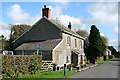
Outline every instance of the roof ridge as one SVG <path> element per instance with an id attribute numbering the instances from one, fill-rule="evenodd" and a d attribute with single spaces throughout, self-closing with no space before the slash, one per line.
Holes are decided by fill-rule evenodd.
<path id="1" fill-rule="evenodd" d="M 61 23 L 61 24 L 53 19 L 50 19 L 50 21 L 56 25 L 61 29 L 66 32 L 67 30 L 67 33 L 71 34 L 69 33 L 76 35 L 76 36 L 81 38 L 84 39 L 84 38 L 72 30 L 68 28 L 64 25 Z"/>

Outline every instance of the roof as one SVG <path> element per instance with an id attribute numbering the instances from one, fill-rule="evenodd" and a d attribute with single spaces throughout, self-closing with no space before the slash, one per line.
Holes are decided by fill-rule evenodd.
<path id="1" fill-rule="evenodd" d="M 72 35 L 79 38 L 84 39 L 83 37 L 82 37 L 78 34 L 70 29 L 59 23 L 52 19 L 50 21 L 53 23 L 64 32 Z"/>
<path id="2" fill-rule="evenodd" d="M 36 43 L 41 43 L 41 50 L 45 50 L 50 51 L 51 49 L 51 51 L 60 43 L 61 39 L 56 39 L 52 40 L 44 40 L 43 42 L 43 40 Z M 15 50 L 25 50 L 23 49 L 28 50 L 35 50 L 36 42 L 30 42 L 28 43 L 24 43 L 16 48 Z"/>
<path id="3" fill-rule="evenodd" d="M 85 55 L 85 53 L 78 49 L 72 49 L 72 53 L 73 52 L 78 55 L 78 54 Z"/>
<path id="4" fill-rule="evenodd" d="M 42 19 L 46 19 L 47 20 L 53 24 L 57 27 L 62 31 L 69 34 L 79 38 L 84 39 L 84 38 L 79 35 L 75 32 L 71 30 L 63 25 L 53 20 L 49 20 L 48 18 L 44 16 L 45 17 L 43 17 L 36 22 L 36 23 L 32 25 L 31 28 L 30 28 L 16 39 L 11 43 L 13 43 L 17 40 L 24 35 L 31 29 L 32 29 L 33 26 L 34 28 L 35 24 L 36 26 L 38 22 L 39 23 Z"/>

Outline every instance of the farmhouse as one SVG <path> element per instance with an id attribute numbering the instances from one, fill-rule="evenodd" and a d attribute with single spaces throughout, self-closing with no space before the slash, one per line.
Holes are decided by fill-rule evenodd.
<path id="1" fill-rule="evenodd" d="M 83 61 L 85 56 L 84 49 L 84 38 L 79 35 L 75 32 L 70 29 L 72 29 L 72 25 L 70 21 L 68 24 L 68 27 L 63 26 L 65 25 L 60 24 L 57 22 L 51 19 L 50 18 L 50 8 L 46 8 L 46 5 L 44 5 L 44 8 L 42 10 L 42 18 L 37 21 L 34 25 L 19 37 L 15 40 L 14 39 L 13 44 L 16 55 L 29 55 L 38 54 L 42 55 L 42 59 L 45 60 L 52 60 L 52 62 L 57 64 L 57 66 L 64 66 L 62 65 L 67 64 L 74 63 L 75 65 L 79 65 L 84 63 Z"/>

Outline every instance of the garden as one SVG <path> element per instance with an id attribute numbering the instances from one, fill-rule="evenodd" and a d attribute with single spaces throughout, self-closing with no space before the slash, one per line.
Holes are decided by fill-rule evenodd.
<path id="1" fill-rule="evenodd" d="M 51 78 L 51 80 L 53 80 L 52 78 L 56 78 L 55 80 L 59 80 L 59 79 L 67 77 L 74 74 L 78 73 L 80 70 L 81 69 L 88 66 L 90 64 L 91 64 L 89 60 L 87 61 L 86 59 L 84 60 L 85 64 L 77 65 L 77 66 L 73 64 L 70 64 L 66 66 L 67 70 L 66 71 L 66 75 L 64 75 L 64 66 L 60 67 L 58 70 L 57 65 L 58 64 L 53 64 L 53 70 L 54 71 L 41 71 L 42 66 L 42 62 L 43 62 L 40 55 L 2 55 L 2 76 L 3 80 L 5 78 L 13 79 L 13 78 L 15 79 L 24 78 L 22 79 L 27 78 L 25 79 L 30 78 L 42 78 L 47 80 L 49 77 L 49 79 Z M 112 55 L 111 55 L 107 57 L 109 58 L 109 59 L 105 61 L 103 60 L 98 61 L 98 64 L 101 64 L 109 61 L 115 57 Z M 55 70 L 54 68 L 55 66 L 56 68 Z"/>
<path id="2" fill-rule="evenodd" d="M 20 79 L 18 78 L 24 78 L 22 79 L 27 78 L 47 78 L 45 79 L 52 78 L 50 79 L 54 78 L 58 79 L 67 77 L 68 76 L 72 75 L 78 72 L 74 71 L 67 71 L 65 76 L 64 77 L 64 72 L 63 70 L 57 71 L 59 70 L 55 71 L 41 71 L 42 65 L 42 60 L 40 55 L 2 55 L 2 76 L 3 80 L 7 78 L 9 79 L 13 79 L 14 78 L 16 80 Z"/>

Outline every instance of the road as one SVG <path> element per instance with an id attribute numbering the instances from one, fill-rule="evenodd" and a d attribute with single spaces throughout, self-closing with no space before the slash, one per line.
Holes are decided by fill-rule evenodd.
<path id="1" fill-rule="evenodd" d="M 101 64 L 91 69 L 89 69 L 85 71 L 83 71 L 74 75 L 67 77 L 68 78 L 118 78 L 118 66 L 120 67 L 120 63 L 119 66 L 118 64 L 120 60 L 120 59 L 115 59 L 111 61 L 103 64 Z"/>

